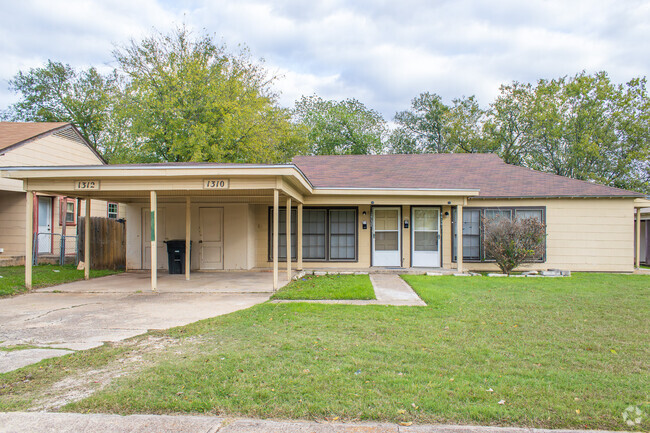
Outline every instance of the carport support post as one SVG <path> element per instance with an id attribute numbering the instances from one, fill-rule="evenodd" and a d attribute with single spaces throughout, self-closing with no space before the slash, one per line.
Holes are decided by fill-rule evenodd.
<path id="1" fill-rule="evenodd" d="M 286 241 L 287 245 L 286 250 L 287 264 L 286 268 L 287 272 L 287 281 L 291 281 L 291 258 L 292 254 L 291 247 L 291 198 L 287 198 L 286 205 Z"/>
<path id="2" fill-rule="evenodd" d="M 157 196 L 156 191 L 150 191 L 151 231 L 151 290 L 156 292 L 157 286 Z"/>
<path id="3" fill-rule="evenodd" d="M 273 291 L 276 291 L 278 288 L 278 256 L 279 232 L 278 234 L 279 226 L 279 191 L 276 189 L 274 189 L 273 210 L 273 243 L 272 247 L 273 249 L 272 253 L 273 259 Z"/>
<path id="4" fill-rule="evenodd" d="M 90 278 L 90 214 L 91 200 L 86 197 L 85 201 L 84 236 L 84 279 L 87 280 Z"/>
<path id="5" fill-rule="evenodd" d="M 26 225 L 25 236 L 25 286 L 28 290 L 32 288 L 32 273 L 33 251 L 33 238 L 34 218 L 33 213 L 35 196 L 33 191 L 26 191 L 26 210 L 25 221 Z"/>
<path id="6" fill-rule="evenodd" d="M 303 271 L 302 256 L 302 236 L 303 204 L 298 202 L 297 209 L 297 271 Z"/>
<path id="7" fill-rule="evenodd" d="M 636 249 L 634 256 L 635 256 L 634 263 L 634 267 L 638 269 L 641 268 L 641 208 L 636 208 L 636 241 L 634 246 Z"/>
<path id="8" fill-rule="evenodd" d="M 185 216 L 186 220 L 185 235 L 185 279 L 189 281 L 190 279 L 190 265 L 191 243 L 191 206 L 190 208 L 191 200 L 189 196 L 186 199 L 186 214 Z"/>
<path id="9" fill-rule="evenodd" d="M 463 206 L 458 204 L 457 209 L 457 222 L 456 226 L 457 234 L 457 269 L 458 273 L 463 273 L 463 211 Z"/>

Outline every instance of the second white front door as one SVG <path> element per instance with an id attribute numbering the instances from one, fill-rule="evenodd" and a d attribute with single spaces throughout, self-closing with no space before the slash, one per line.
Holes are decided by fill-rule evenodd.
<path id="1" fill-rule="evenodd" d="M 412 237 L 411 241 L 412 249 L 412 266 L 417 267 L 440 267 L 440 209 L 433 207 L 413 207 L 411 220 L 412 222 Z"/>
<path id="2" fill-rule="evenodd" d="M 381 207 L 372 209 L 372 266 L 401 266 L 401 247 L 400 222 L 401 220 L 399 207 Z"/>
<path id="3" fill-rule="evenodd" d="M 219 270 L 224 268 L 223 259 L 223 208 L 209 208 L 205 207 L 199 209 L 199 235 L 200 263 L 200 269 Z"/>

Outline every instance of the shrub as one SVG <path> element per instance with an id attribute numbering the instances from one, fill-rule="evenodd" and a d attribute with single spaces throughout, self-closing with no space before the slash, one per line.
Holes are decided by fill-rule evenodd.
<path id="1" fill-rule="evenodd" d="M 517 218 L 513 219 L 502 217 L 491 219 L 483 219 L 484 231 L 484 244 L 485 256 L 496 261 L 502 272 L 509 275 L 520 264 L 527 260 L 544 256 L 544 242 L 546 235 L 546 225 L 536 218 L 529 218 L 523 219 Z"/>

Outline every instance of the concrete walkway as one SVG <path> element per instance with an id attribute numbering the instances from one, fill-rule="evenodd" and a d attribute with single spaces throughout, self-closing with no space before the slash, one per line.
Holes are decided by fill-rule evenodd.
<path id="1" fill-rule="evenodd" d="M 364 305 L 381 305 L 404 306 L 426 306 L 426 304 L 399 275 L 393 274 L 369 274 L 375 292 L 376 300 L 274 300 L 273 303 L 280 303 L 303 302 L 329 304 Z"/>
<path id="2" fill-rule="evenodd" d="M 235 419 L 201 416 L 135 415 L 126 416 L 98 414 L 46 413 L 41 412 L 25 413 L 0 413 L 0 433 L 18 433 L 47 432 L 68 433 L 78 432 L 109 433 L 136 433 L 141 432 L 182 433 L 228 433 L 233 432 L 248 433 L 271 432 L 298 433 L 360 432 L 375 433 L 394 433 L 405 432 L 422 433 L 426 432 L 445 433 L 586 433 L 595 431 L 577 430 L 554 430 L 508 427 L 495 427 L 448 425 L 417 425 L 405 426 L 388 423 L 356 423 Z"/>

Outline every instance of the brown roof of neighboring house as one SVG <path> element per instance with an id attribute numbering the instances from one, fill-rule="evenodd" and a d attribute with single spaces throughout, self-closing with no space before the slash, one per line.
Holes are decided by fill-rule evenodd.
<path id="1" fill-rule="evenodd" d="M 2 150 L 22 142 L 57 129 L 70 125 L 70 123 L 64 122 L 0 122 L 0 150 Z"/>
<path id="2" fill-rule="evenodd" d="M 416 155 L 352 155 L 330 156 L 297 156 L 292 160 L 316 188 L 370 188 L 443 189 L 479 189 L 479 198 L 542 197 L 642 197 L 643 194 L 542 172 L 505 163 L 496 154 L 418 154 Z"/>

